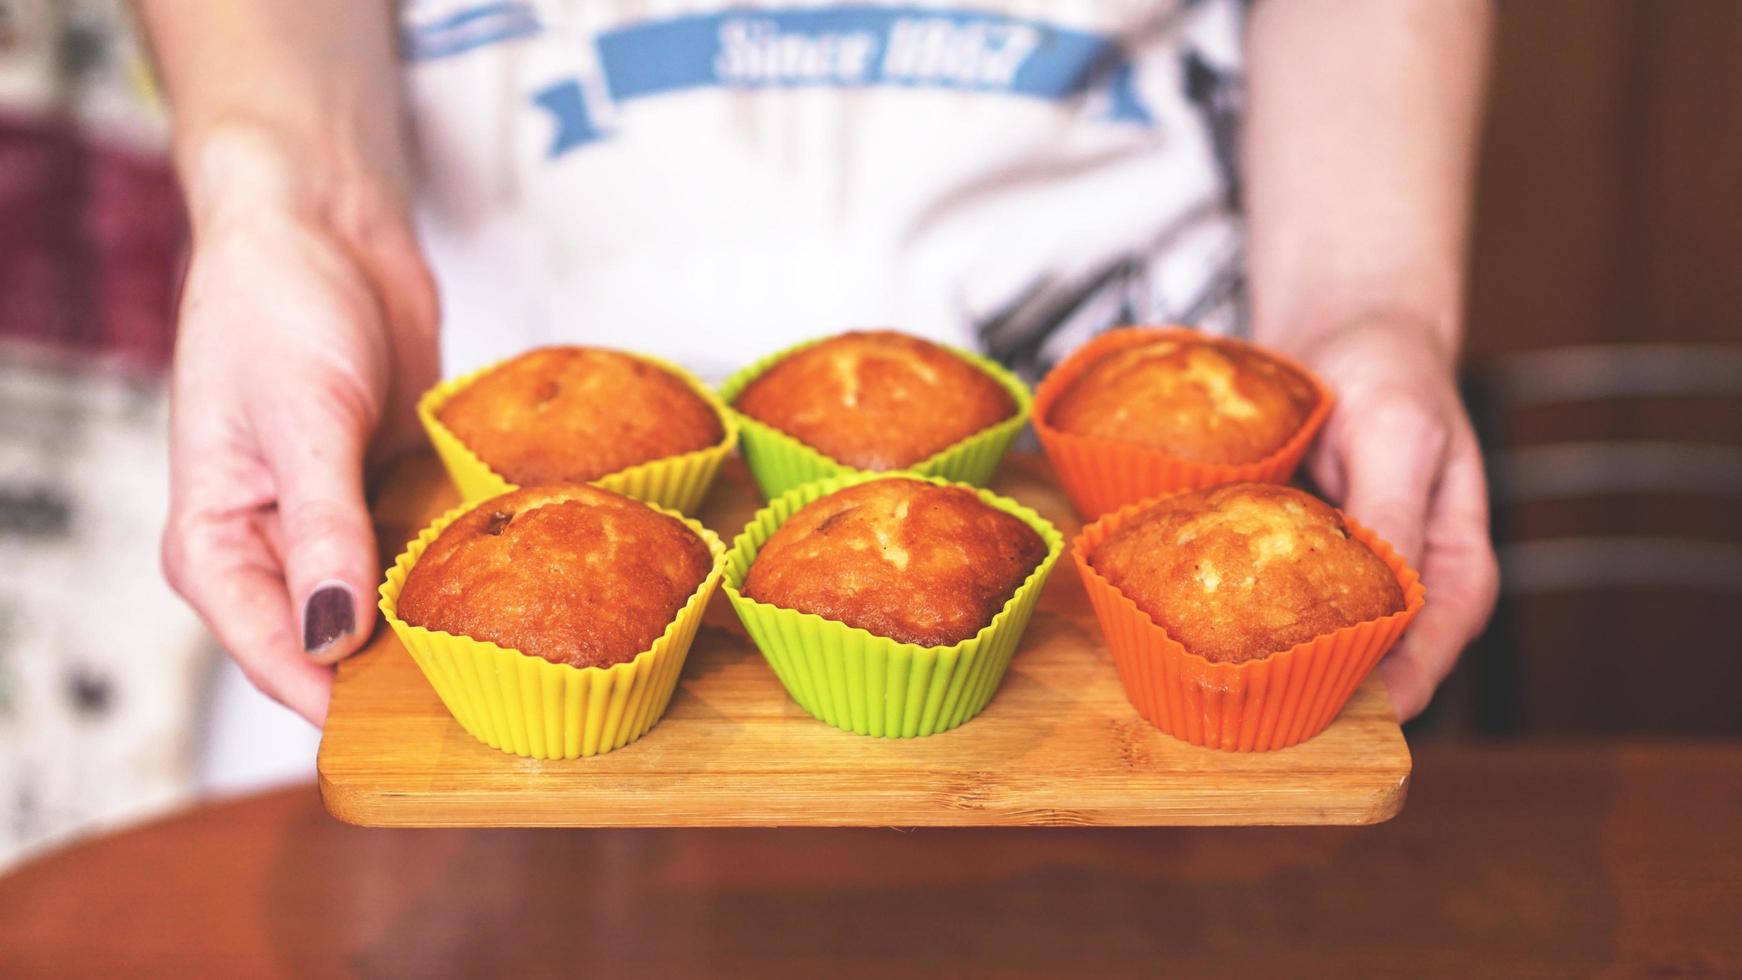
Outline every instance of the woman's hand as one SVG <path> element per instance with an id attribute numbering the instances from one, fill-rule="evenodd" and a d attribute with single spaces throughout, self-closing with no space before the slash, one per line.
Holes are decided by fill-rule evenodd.
<path id="1" fill-rule="evenodd" d="M 1433 342 L 1434 331 L 1380 317 L 1319 333 L 1291 352 L 1324 378 L 1337 394 L 1338 401 L 1308 460 L 1309 471 L 1321 490 L 1353 517 L 1379 534 L 1421 573 L 1429 594 L 1425 608 L 1378 669 L 1401 719 L 1420 714 L 1463 650 L 1481 631 L 1495 604 L 1498 585 L 1497 566 L 1489 535 L 1487 496 L 1480 449 L 1455 387 L 1453 354 Z"/>
<path id="2" fill-rule="evenodd" d="M 1418 714 L 1493 607 L 1496 585 L 1480 454 L 1452 379 L 1461 330 L 1469 198 L 1492 14 L 1489 0 L 1291 0 L 1253 5 L 1247 26 L 1247 118 L 1242 154 L 1254 338 L 1303 360 L 1335 387 L 1338 404 L 1309 461 L 1310 471 L 1333 500 L 1396 547 L 1424 575 L 1428 605 L 1379 669 L 1403 719 Z"/>
<path id="3" fill-rule="evenodd" d="M 435 289 L 414 240 L 400 196 L 391 185 L 323 166 L 245 130 L 207 139 L 183 180 L 189 184 L 194 246 L 183 292 L 172 382 L 172 508 L 163 540 L 163 567 L 172 586 L 192 604 L 256 686 L 318 725 L 324 720 L 331 684 L 331 663 L 356 650 L 372 629 L 380 567 L 364 496 L 364 459 L 372 444 L 389 452 L 414 434 L 413 399 L 438 375 Z"/>

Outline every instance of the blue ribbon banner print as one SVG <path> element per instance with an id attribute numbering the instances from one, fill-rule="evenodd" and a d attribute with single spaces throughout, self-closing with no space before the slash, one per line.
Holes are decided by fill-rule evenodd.
<path id="1" fill-rule="evenodd" d="M 638 23 L 596 36 L 604 92 L 588 92 L 580 75 L 534 92 L 532 101 L 554 119 L 551 157 L 607 136 L 588 113 L 589 96 L 618 103 L 696 88 L 843 87 L 896 86 L 975 91 L 1049 100 L 1073 98 L 1103 85 L 1109 96 L 1109 120 L 1148 124 L 1154 121 L 1134 92 L 1132 67 L 1116 42 L 1107 36 L 999 15 L 907 7 L 854 6 L 817 9 L 741 10 Z M 530 4 L 498 2 L 407 29 L 401 43 L 405 56 L 416 61 L 441 58 L 538 33 L 542 29 Z"/>

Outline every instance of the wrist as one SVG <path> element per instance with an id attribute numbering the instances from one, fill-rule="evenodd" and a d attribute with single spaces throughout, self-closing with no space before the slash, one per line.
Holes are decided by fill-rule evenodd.
<path id="1" fill-rule="evenodd" d="M 1325 300 L 1300 306 L 1288 315 L 1265 315 L 1261 309 L 1255 318 L 1254 336 L 1257 341 L 1312 364 L 1347 346 L 1407 347 L 1416 357 L 1424 357 L 1450 371 L 1456 362 L 1462 329 L 1461 311 L 1455 303 L 1385 296 L 1367 296 Z"/>
<path id="2" fill-rule="evenodd" d="M 409 194 L 402 160 L 383 159 L 379 149 L 340 134 L 312 132 L 307 128 L 264 119 L 231 118 L 179 131 L 174 149 L 175 163 L 186 200 L 190 223 L 196 239 L 232 226 L 274 216 L 323 227 L 345 238 L 354 238 L 381 222 L 406 222 Z"/>

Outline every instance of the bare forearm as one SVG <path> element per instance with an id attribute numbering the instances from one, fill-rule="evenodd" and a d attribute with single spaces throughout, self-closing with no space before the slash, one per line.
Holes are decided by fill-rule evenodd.
<path id="1" fill-rule="evenodd" d="M 1255 327 L 1258 338 L 1290 350 L 1309 345 L 1320 332 L 1370 319 L 1419 327 L 1446 356 L 1456 349 L 1461 318 L 1469 188 L 1491 17 L 1488 0 L 1271 0 L 1256 6 L 1249 27 L 1249 100 L 1244 154 L 1250 236 L 1250 271 Z"/>
<path id="2" fill-rule="evenodd" d="M 175 153 L 197 227 L 205 213 L 233 197 L 228 191 L 239 182 L 252 194 L 281 195 L 294 206 L 316 201 L 327 207 L 349 192 L 338 186 L 354 182 L 373 186 L 369 193 L 404 197 L 408 174 L 389 0 L 298 0 L 289 3 L 260 0 L 194 4 L 181 0 L 135 0 L 170 98 L 175 124 Z"/>

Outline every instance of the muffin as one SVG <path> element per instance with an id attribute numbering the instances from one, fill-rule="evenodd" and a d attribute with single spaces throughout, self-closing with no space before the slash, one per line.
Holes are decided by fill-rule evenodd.
<path id="1" fill-rule="evenodd" d="M 973 637 L 988 625 L 1049 552 L 1045 541 L 1021 519 L 988 505 L 968 489 L 890 477 L 856 484 L 811 502 L 782 524 L 760 548 L 740 590 L 745 596 L 767 604 L 816 615 L 896 640 L 928 647 L 947 646 Z"/>
<path id="2" fill-rule="evenodd" d="M 582 668 L 623 663 L 651 648 L 710 573 L 713 562 L 708 545 L 680 521 L 629 498 L 586 484 L 524 488 L 480 503 L 444 529 L 411 567 L 397 601 L 397 616 L 408 624 L 488 642 L 557 663 Z"/>
<path id="3" fill-rule="evenodd" d="M 713 447 L 724 439 L 723 423 L 713 406 L 677 374 L 638 358 L 611 350 L 567 346 L 537 349 L 500 364 L 458 390 L 441 405 L 435 416 L 456 438 L 510 484 L 525 485 L 589 482 L 632 466 Z"/>
<path id="4" fill-rule="evenodd" d="M 1290 649 L 1299 643 L 1404 609 L 1404 595 L 1396 576 L 1380 557 L 1352 536 L 1338 512 L 1304 492 L 1277 484 L 1241 483 L 1169 496 L 1125 518 L 1088 556 L 1089 565 L 1156 622 L 1188 651 L 1213 662 L 1241 663 Z"/>
<path id="5" fill-rule="evenodd" d="M 1011 393 L 988 373 L 942 346 L 893 331 L 851 332 L 817 343 L 783 358 L 750 382 L 732 401 L 736 410 L 790 436 L 845 465 L 862 470 L 906 469 L 1019 412 Z"/>
<path id="6" fill-rule="evenodd" d="M 1305 425 L 1319 398 L 1312 383 L 1294 368 L 1250 346 L 1169 332 L 1142 342 L 1109 349 L 1087 366 L 1051 405 L 1046 420 L 1059 431 L 1150 449 L 1202 463 L 1232 465 L 1258 462 L 1277 452 Z"/>

